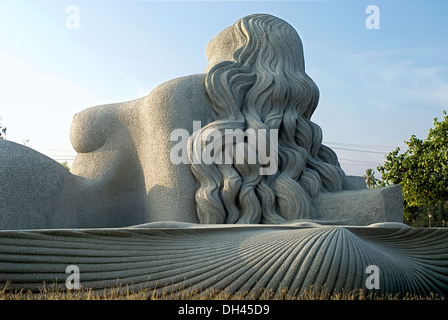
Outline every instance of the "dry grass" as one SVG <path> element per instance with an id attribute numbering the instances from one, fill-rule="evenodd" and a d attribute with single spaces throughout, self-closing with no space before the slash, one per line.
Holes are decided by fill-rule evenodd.
<path id="1" fill-rule="evenodd" d="M 224 291 L 211 289 L 202 291 L 186 290 L 172 291 L 160 289 L 149 289 L 135 290 L 131 289 L 127 286 L 119 286 L 108 288 L 101 290 L 93 290 L 90 288 L 84 288 L 68 290 L 61 286 L 56 284 L 48 285 L 43 284 L 41 288 L 35 292 L 28 290 L 15 290 L 9 289 L 7 285 L 0 288 L 0 300 L 444 300 L 446 299 L 434 294 L 427 296 L 420 296 L 407 294 L 403 296 L 395 295 L 380 295 L 362 290 L 353 291 L 346 293 L 343 292 L 330 294 L 312 289 L 306 290 L 298 294 L 296 293 L 292 294 L 287 290 L 275 293 L 271 291 L 267 291 L 255 293 L 239 292 L 231 294 Z"/>

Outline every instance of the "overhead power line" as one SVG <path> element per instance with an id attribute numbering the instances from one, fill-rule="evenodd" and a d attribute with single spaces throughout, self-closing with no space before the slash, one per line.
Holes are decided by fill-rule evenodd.
<path id="1" fill-rule="evenodd" d="M 353 149 L 349 148 L 333 147 L 331 148 L 333 149 L 342 150 L 358 152 L 371 153 L 376 154 L 380 154 L 384 155 L 385 154 L 389 152 L 370 151 L 368 150 Z"/>
<path id="2" fill-rule="evenodd" d="M 385 155 L 391 151 L 396 148 L 389 146 L 381 145 L 359 144 L 350 143 L 330 142 L 324 142 L 324 144 L 336 150 L 340 150 L 365 153 Z M 76 154 L 75 150 L 65 150 L 46 149 L 40 151 L 46 154 L 50 157 L 56 161 L 71 161 L 75 160 Z M 345 165 L 379 165 L 377 163 L 366 161 L 351 159 L 343 158 L 339 158 L 340 161 L 344 161 L 352 162 Z M 377 151 L 382 149 L 385 151 Z"/>
<path id="3" fill-rule="evenodd" d="M 349 159 L 339 158 L 340 161 L 344 161 L 355 162 L 352 164 L 367 165 L 378 165 L 378 163 L 365 161 L 355 160 Z"/>
<path id="4" fill-rule="evenodd" d="M 324 142 L 324 144 L 335 145 L 345 146 L 354 147 L 366 148 L 383 149 L 393 150 L 397 147 L 380 145 L 362 144 L 347 143 L 331 142 Z"/>

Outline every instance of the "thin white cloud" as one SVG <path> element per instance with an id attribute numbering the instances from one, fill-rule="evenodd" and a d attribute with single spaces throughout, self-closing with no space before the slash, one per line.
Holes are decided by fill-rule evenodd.
<path id="1" fill-rule="evenodd" d="M 443 61 L 434 62 L 420 53 L 418 57 L 398 51 L 371 51 L 354 54 L 340 53 L 330 61 L 323 61 L 309 70 L 309 74 L 317 83 L 321 92 L 321 100 L 316 112 L 317 116 L 314 120 L 324 129 L 324 139 L 344 143 L 353 143 L 379 145 L 391 145 L 403 148 L 405 140 L 409 140 L 410 136 L 414 134 L 419 137 L 424 138 L 433 124 L 433 118 L 442 116 L 442 110 L 448 109 L 448 80 L 446 76 L 448 66 L 443 65 Z M 335 150 L 342 159 L 376 162 L 380 163 L 385 160 L 383 156 Z M 353 166 L 351 162 L 345 163 L 349 172 L 360 174 L 361 165 Z"/>
<path id="2" fill-rule="evenodd" d="M 443 67 L 439 66 L 421 66 L 416 61 L 409 59 L 399 59 L 398 54 L 387 52 L 368 52 L 350 57 L 351 73 L 359 94 L 364 96 L 370 101 L 372 106 L 376 106 L 381 110 L 387 109 L 405 104 L 409 106 L 433 106 L 436 110 L 443 106 L 448 106 L 448 81 L 442 77 Z"/>

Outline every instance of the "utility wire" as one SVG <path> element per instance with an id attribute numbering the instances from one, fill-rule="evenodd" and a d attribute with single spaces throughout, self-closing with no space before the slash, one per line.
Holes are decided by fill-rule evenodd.
<path id="1" fill-rule="evenodd" d="M 337 160 L 344 161 L 354 162 L 360 165 L 362 164 L 365 165 L 365 164 L 370 165 L 378 165 L 378 163 L 370 162 L 366 161 L 362 161 L 349 159 L 340 158 Z M 351 165 L 350 163 L 349 165 Z"/>
<path id="2" fill-rule="evenodd" d="M 384 152 L 372 151 L 356 149 L 346 148 L 336 147 L 332 147 L 332 149 L 342 150 L 358 152 L 371 153 L 376 154 L 380 154 L 384 155 L 386 153 Z"/>
<path id="3" fill-rule="evenodd" d="M 370 148 L 381 149 L 385 149 L 392 150 L 396 148 L 392 146 L 375 145 L 365 144 L 344 143 L 334 142 L 324 142 L 324 144 L 337 145 L 348 146 L 353 147 Z"/>
<path id="4" fill-rule="evenodd" d="M 330 142 L 324 142 L 325 145 L 330 145 L 332 149 L 348 151 L 365 153 L 378 154 L 384 155 L 394 149 L 394 147 L 388 146 L 377 145 L 357 144 L 348 143 Z M 72 161 L 75 159 L 76 155 L 74 150 L 54 150 L 47 149 L 39 151 L 46 154 L 53 159 L 57 161 Z M 356 162 L 348 165 L 359 165 L 363 164 L 370 165 L 377 165 L 377 163 L 370 162 L 343 158 L 339 158 L 340 161 Z M 372 149 L 387 149 L 388 151 L 381 152 L 372 150 Z M 360 148 L 367 148 L 371 150 L 364 150 Z M 66 153 L 74 154 L 75 155 L 70 155 Z"/>

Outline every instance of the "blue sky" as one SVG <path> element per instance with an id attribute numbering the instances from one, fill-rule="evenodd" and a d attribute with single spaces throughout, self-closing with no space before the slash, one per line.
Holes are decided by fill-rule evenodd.
<path id="1" fill-rule="evenodd" d="M 384 155 L 398 146 L 402 148 L 412 134 L 424 139 L 435 117 L 442 117 L 442 111 L 448 109 L 448 23 L 445 16 L 448 9 L 448 2 L 415 0 L 301 1 L 124 1 L 42 0 L 36 1 L 0 0 L 0 120 L 8 129 L 8 139 L 20 143 L 28 139 L 31 147 L 59 161 L 72 160 L 75 155 L 69 140 L 69 127 L 74 114 L 91 106 L 130 100 L 145 96 L 160 83 L 176 77 L 203 72 L 207 65 L 205 46 L 215 35 L 241 17 L 253 13 L 269 13 L 284 19 L 296 28 L 304 44 L 306 71 L 319 87 L 322 98 L 312 119 L 323 128 L 325 143 L 336 151 L 347 174 L 362 175 L 368 167 L 375 168 L 384 161 Z M 370 4 L 379 8 L 379 29 L 367 29 L 365 23 L 370 14 L 365 11 Z M 69 29 L 73 11 L 66 11 L 72 4 L 79 10 L 79 29 Z"/>

